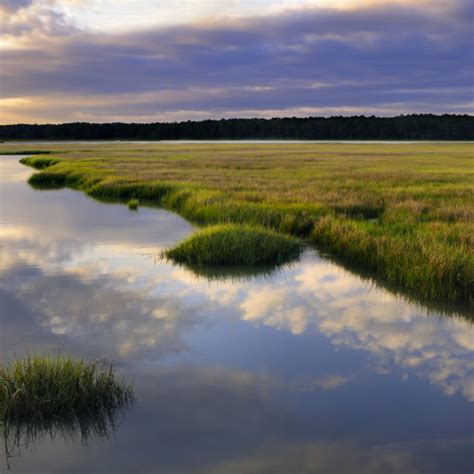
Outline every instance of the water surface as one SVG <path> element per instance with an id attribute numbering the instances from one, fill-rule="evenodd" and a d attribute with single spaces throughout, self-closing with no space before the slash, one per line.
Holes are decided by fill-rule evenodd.
<path id="1" fill-rule="evenodd" d="M 382 472 L 471 473 L 473 468 L 474 332 L 467 318 L 439 313 L 413 304 L 350 273 L 307 249 L 299 261 L 269 275 L 211 280 L 159 259 L 161 250 L 193 232 L 193 227 L 179 216 L 163 210 L 142 208 L 134 213 L 122 205 L 100 204 L 72 190 L 34 191 L 25 183 L 32 170 L 18 164 L 19 156 L 0 158 L 0 360 L 32 351 L 60 351 L 114 362 L 119 372 L 135 383 L 137 400 L 107 436 L 85 440 L 73 433 L 57 433 L 53 440 L 47 433 L 40 433 L 7 460 L 12 472 L 214 472 L 218 473 L 303 472 Z M 0 473 L 6 468 L 7 458 L 0 448 Z"/>

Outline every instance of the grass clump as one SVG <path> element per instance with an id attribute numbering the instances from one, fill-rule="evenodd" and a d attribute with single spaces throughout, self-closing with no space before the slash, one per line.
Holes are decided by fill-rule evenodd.
<path id="1" fill-rule="evenodd" d="M 15 360 L 7 366 L 0 367 L 0 422 L 7 426 L 11 423 L 56 420 L 70 421 L 87 417 L 101 417 L 126 406 L 133 398 L 132 386 L 116 379 L 112 366 L 106 369 L 101 368 L 95 363 L 87 363 L 83 360 L 60 355 L 56 357 L 37 355 Z"/>
<path id="2" fill-rule="evenodd" d="M 28 180 L 28 182 L 33 188 L 38 189 L 60 189 L 66 186 L 67 177 L 64 173 L 49 171 L 45 171 L 45 172 L 33 174 Z"/>
<path id="3" fill-rule="evenodd" d="M 130 199 L 127 204 L 129 209 L 135 211 L 138 209 L 139 201 L 138 199 Z"/>
<path id="4" fill-rule="evenodd" d="M 207 228 L 192 235 L 173 248 L 166 250 L 163 255 L 167 258 L 179 263 L 190 265 L 240 265 L 244 266 L 267 265 L 280 265 L 298 257 L 300 253 L 300 244 L 298 240 L 290 236 L 280 234 L 274 231 L 255 226 L 241 226 L 233 224 L 223 224 Z"/>
<path id="5" fill-rule="evenodd" d="M 46 168 L 55 164 L 59 163 L 59 160 L 50 157 L 44 156 L 30 156 L 20 160 L 21 163 L 39 170 Z M 24 154 L 33 155 L 38 154 L 45 155 L 51 153 L 49 152 L 32 151 L 34 152 L 23 152 L 20 154 Z"/>

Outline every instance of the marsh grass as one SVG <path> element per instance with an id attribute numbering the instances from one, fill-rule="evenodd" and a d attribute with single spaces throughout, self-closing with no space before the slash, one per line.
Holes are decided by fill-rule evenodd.
<path id="1" fill-rule="evenodd" d="M 31 157 L 25 158 L 20 160 L 21 163 L 32 167 L 36 169 L 43 169 L 53 165 L 59 163 L 59 160 L 53 158 L 42 156 L 38 156 L 40 157 Z M 40 152 L 35 153 L 40 155 Z"/>
<path id="2" fill-rule="evenodd" d="M 93 417 L 106 417 L 111 413 L 124 407 L 133 400 L 133 390 L 132 386 L 116 378 L 112 365 L 104 370 L 96 363 L 87 363 L 83 360 L 60 355 L 56 357 L 37 355 L 14 360 L 8 365 L 0 367 L 0 420 L 5 426 L 14 423 L 50 423 L 55 420 L 72 423 L 80 423 L 81 419 Z"/>
<path id="3" fill-rule="evenodd" d="M 54 146 L 56 163 L 29 178 L 33 186 L 70 187 L 81 190 L 98 199 L 110 198 L 126 202 L 133 198 L 155 203 L 177 212 L 191 221 L 205 225 L 230 223 L 263 227 L 304 239 L 338 257 L 341 261 L 372 273 L 380 283 L 429 299 L 461 302 L 474 301 L 474 171 L 471 144 L 428 144 L 407 145 L 289 144 L 252 145 L 238 144 L 225 145 L 153 144 L 81 145 L 80 151 L 75 144 Z M 35 156 L 22 161 L 43 170 L 47 157 Z"/>
<path id="4" fill-rule="evenodd" d="M 379 222 L 362 222 L 351 220 L 344 220 L 328 216 L 319 220 L 310 239 L 324 249 L 341 258 L 347 263 L 370 271 L 372 275 L 384 278 L 396 287 L 414 289 L 426 299 L 437 300 L 447 299 L 461 301 L 469 300 L 472 296 L 474 281 L 474 269 L 471 256 L 462 245 L 451 247 L 446 245 L 444 238 L 457 231 L 447 224 L 442 239 L 432 224 L 419 225 L 415 228 L 401 229 Z M 462 233 L 451 238 L 461 243 Z"/>
<path id="5" fill-rule="evenodd" d="M 223 224 L 209 227 L 195 233 L 174 247 L 165 251 L 162 256 L 176 262 L 189 265 L 231 265 L 247 266 L 270 265 L 280 265 L 297 258 L 301 250 L 301 245 L 297 239 L 270 230 L 255 226 L 243 226 L 232 224 Z"/>
<path id="6" fill-rule="evenodd" d="M 0 367 L 0 432 L 3 438 L 3 444 L 7 469 L 10 469 L 11 458 L 21 455 L 22 450 L 33 449 L 38 441 L 47 436 L 53 440 L 59 437 L 70 440 L 77 439 L 85 445 L 94 440 L 110 438 L 111 433 L 116 431 L 126 408 L 134 402 L 132 386 L 116 379 L 112 367 L 103 370 L 96 364 L 88 364 L 81 360 L 76 360 L 68 357 L 31 356 L 21 360 L 15 360 L 8 366 Z"/>
<path id="7" fill-rule="evenodd" d="M 129 209 L 134 211 L 138 210 L 139 200 L 137 199 L 130 199 L 127 204 Z"/>
<path id="8" fill-rule="evenodd" d="M 62 173 L 57 173 L 49 171 L 44 171 L 46 172 L 34 174 L 28 179 L 28 183 L 35 189 L 60 189 L 66 187 L 66 176 Z"/>
<path id="9" fill-rule="evenodd" d="M 434 312 L 441 317 L 446 316 L 454 318 L 459 318 L 474 325 L 474 300 L 441 298 L 437 295 L 434 297 L 425 297 L 421 296 L 419 291 L 407 288 L 395 283 L 389 283 L 386 279 L 380 278 L 380 274 L 376 270 L 367 267 L 367 261 L 362 265 L 357 264 L 357 262 L 348 260 L 347 256 L 341 257 L 333 251 L 331 252 L 326 251 L 324 245 L 317 243 L 320 250 L 320 255 L 325 259 L 341 267 L 346 271 L 366 282 L 371 287 L 385 289 L 396 295 L 402 300 L 418 308 L 419 314 L 433 315 Z"/>

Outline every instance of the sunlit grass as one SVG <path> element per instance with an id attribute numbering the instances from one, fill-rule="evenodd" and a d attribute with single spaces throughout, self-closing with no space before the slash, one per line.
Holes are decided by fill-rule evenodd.
<path id="1" fill-rule="evenodd" d="M 127 204 L 129 209 L 134 211 L 138 209 L 139 201 L 138 199 L 130 199 Z"/>
<path id="2" fill-rule="evenodd" d="M 250 266 L 271 264 L 278 265 L 299 257 L 301 246 L 297 239 L 269 230 L 257 226 L 226 224 L 209 227 L 192 235 L 174 247 L 164 252 L 164 256 L 177 262 L 192 265 L 229 265 Z"/>
<path id="3" fill-rule="evenodd" d="M 386 279 L 395 287 L 413 289 L 425 298 L 434 300 L 443 298 L 460 301 L 465 301 L 472 297 L 474 278 L 474 268 L 472 254 L 462 242 L 465 237 L 463 226 L 458 226 L 431 222 L 417 225 L 387 224 L 383 222 L 370 222 L 349 220 L 328 216 L 319 220 L 310 238 L 321 247 L 329 250 L 332 254 L 343 258 L 346 263 L 369 270 L 375 275 Z"/>
<path id="4" fill-rule="evenodd" d="M 88 417 L 101 416 L 124 406 L 133 399 L 132 386 L 117 379 L 112 367 L 102 368 L 97 363 L 88 363 L 83 360 L 60 355 L 55 357 L 49 356 L 35 355 L 14 360 L 8 365 L 0 367 L 0 422 L 7 425 L 13 422 L 26 422 L 56 420 L 68 421 Z"/>
<path id="5" fill-rule="evenodd" d="M 59 162 L 57 159 L 45 156 L 35 157 L 37 156 L 30 156 L 27 158 L 21 159 L 20 162 L 25 165 L 33 167 L 37 169 L 42 169 L 53 165 Z M 36 155 L 43 154 L 39 151 L 33 151 L 33 153 L 29 152 L 21 152 L 20 154 Z"/>
<path id="6" fill-rule="evenodd" d="M 474 162 L 471 144 L 415 144 L 393 145 L 365 144 L 361 145 L 341 144 L 214 144 L 125 144 L 49 145 L 57 162 L 31 178 L 30 182 L 37 186 L 71 186 L 97 198 L 151 201 L 172 209 L 194 222 L 204 225 L 226 223 L 256 225 L 306 239 L 340 258 L 344 262 L 373 272 L 379 280 L 424 298 L 457 301 L 472 300 L 474 283 Z M 35 156 L 24 161 L 36 167 L 35 160 L 49 157 Z"/>

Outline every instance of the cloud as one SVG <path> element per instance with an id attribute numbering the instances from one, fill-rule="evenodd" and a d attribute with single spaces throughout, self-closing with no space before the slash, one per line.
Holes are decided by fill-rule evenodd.
<path id="1" fill-rule="evenodd" d="M 294 382 L 293 387 L 295 390 L 302 391 L 308 391 L 321 390 L 330 391 L 335 390 L 345 385 L 351 381 L 350 377 L 343 376 L 335 374 L 328 375 L 307 380 L 308 379 L 301 379 Z"/>
<path id="2" fill-rule="evenodd" d="M 359 442 L 330 442 L 326 441 L 291 443 L 267 446 L 258 448 L 250 455 L 224 461 L 206 472 L 215 473 L 227 472 L 231 473 L 238 472 L 244 474 L 262 474 L 270 472 L 302 472 L 310 474 L 325 473 L 352 473 L 357 472 L 370 474 L 375 473 L 400 473 L 413 474 L 421 472 L 444 472 L 444 467 L 438 466 L 439 459 L 434 458 L 434 453 L 468 453 L 472 446 L 471 439 L 453 439 L 451 440 L 433 440 L 423 443 L 411 442 L 366 446 Z"/>
<path id="3" fill-rule="evenodd" d="M 375 113 L 387 115 L 407 112 L 472 112 L 474 99 L 472 86 L 473 52 L 471 37 L 473 9 L 469 2 L 459 0 L 443 10 L 387 3 L 347 10 L 313 8 L 288 10 L 279 13 L 248 17 L 213 19 L 174 27 L 145 29 L 120 33 L 95 33 L 77 30 L 62 10 L 50 10 L 50 14 L 28 16 L 7 26 L 6 33 L 23 35 L 21 46 L 6 46 L 1 55 L 3 111 L 2 122 L 18 121 L 123 120 L 145 121 L 237 116 L 308 115 Z M 34 5 L 20 13 L 40 7 Z"/>
<path id="4" fill-rule="evenodd" d="M 29 7 L 34 1 L 35 0 L 2 0 L 1 4 L 0 5 L 0 9 L 2 9 L 7 12 L 14 12 L 21 9 Z"/>
<path id="5" fill-rule="evenodd" d="M 51 1 L 31 0 L 33 1 L 11 2 L 5 6 L 3 4 L 0 8 L 2 15 L 2 31 L 0 37 L 3 41 L 10 39 L 6 44 L 15 47 L 23 41 L 31 42 L 32 41 L 44 40 L 49 37 L 67 35 L 78 30 L 61 10 L 54 8 L 56 4 L 55 0 Z"/>

